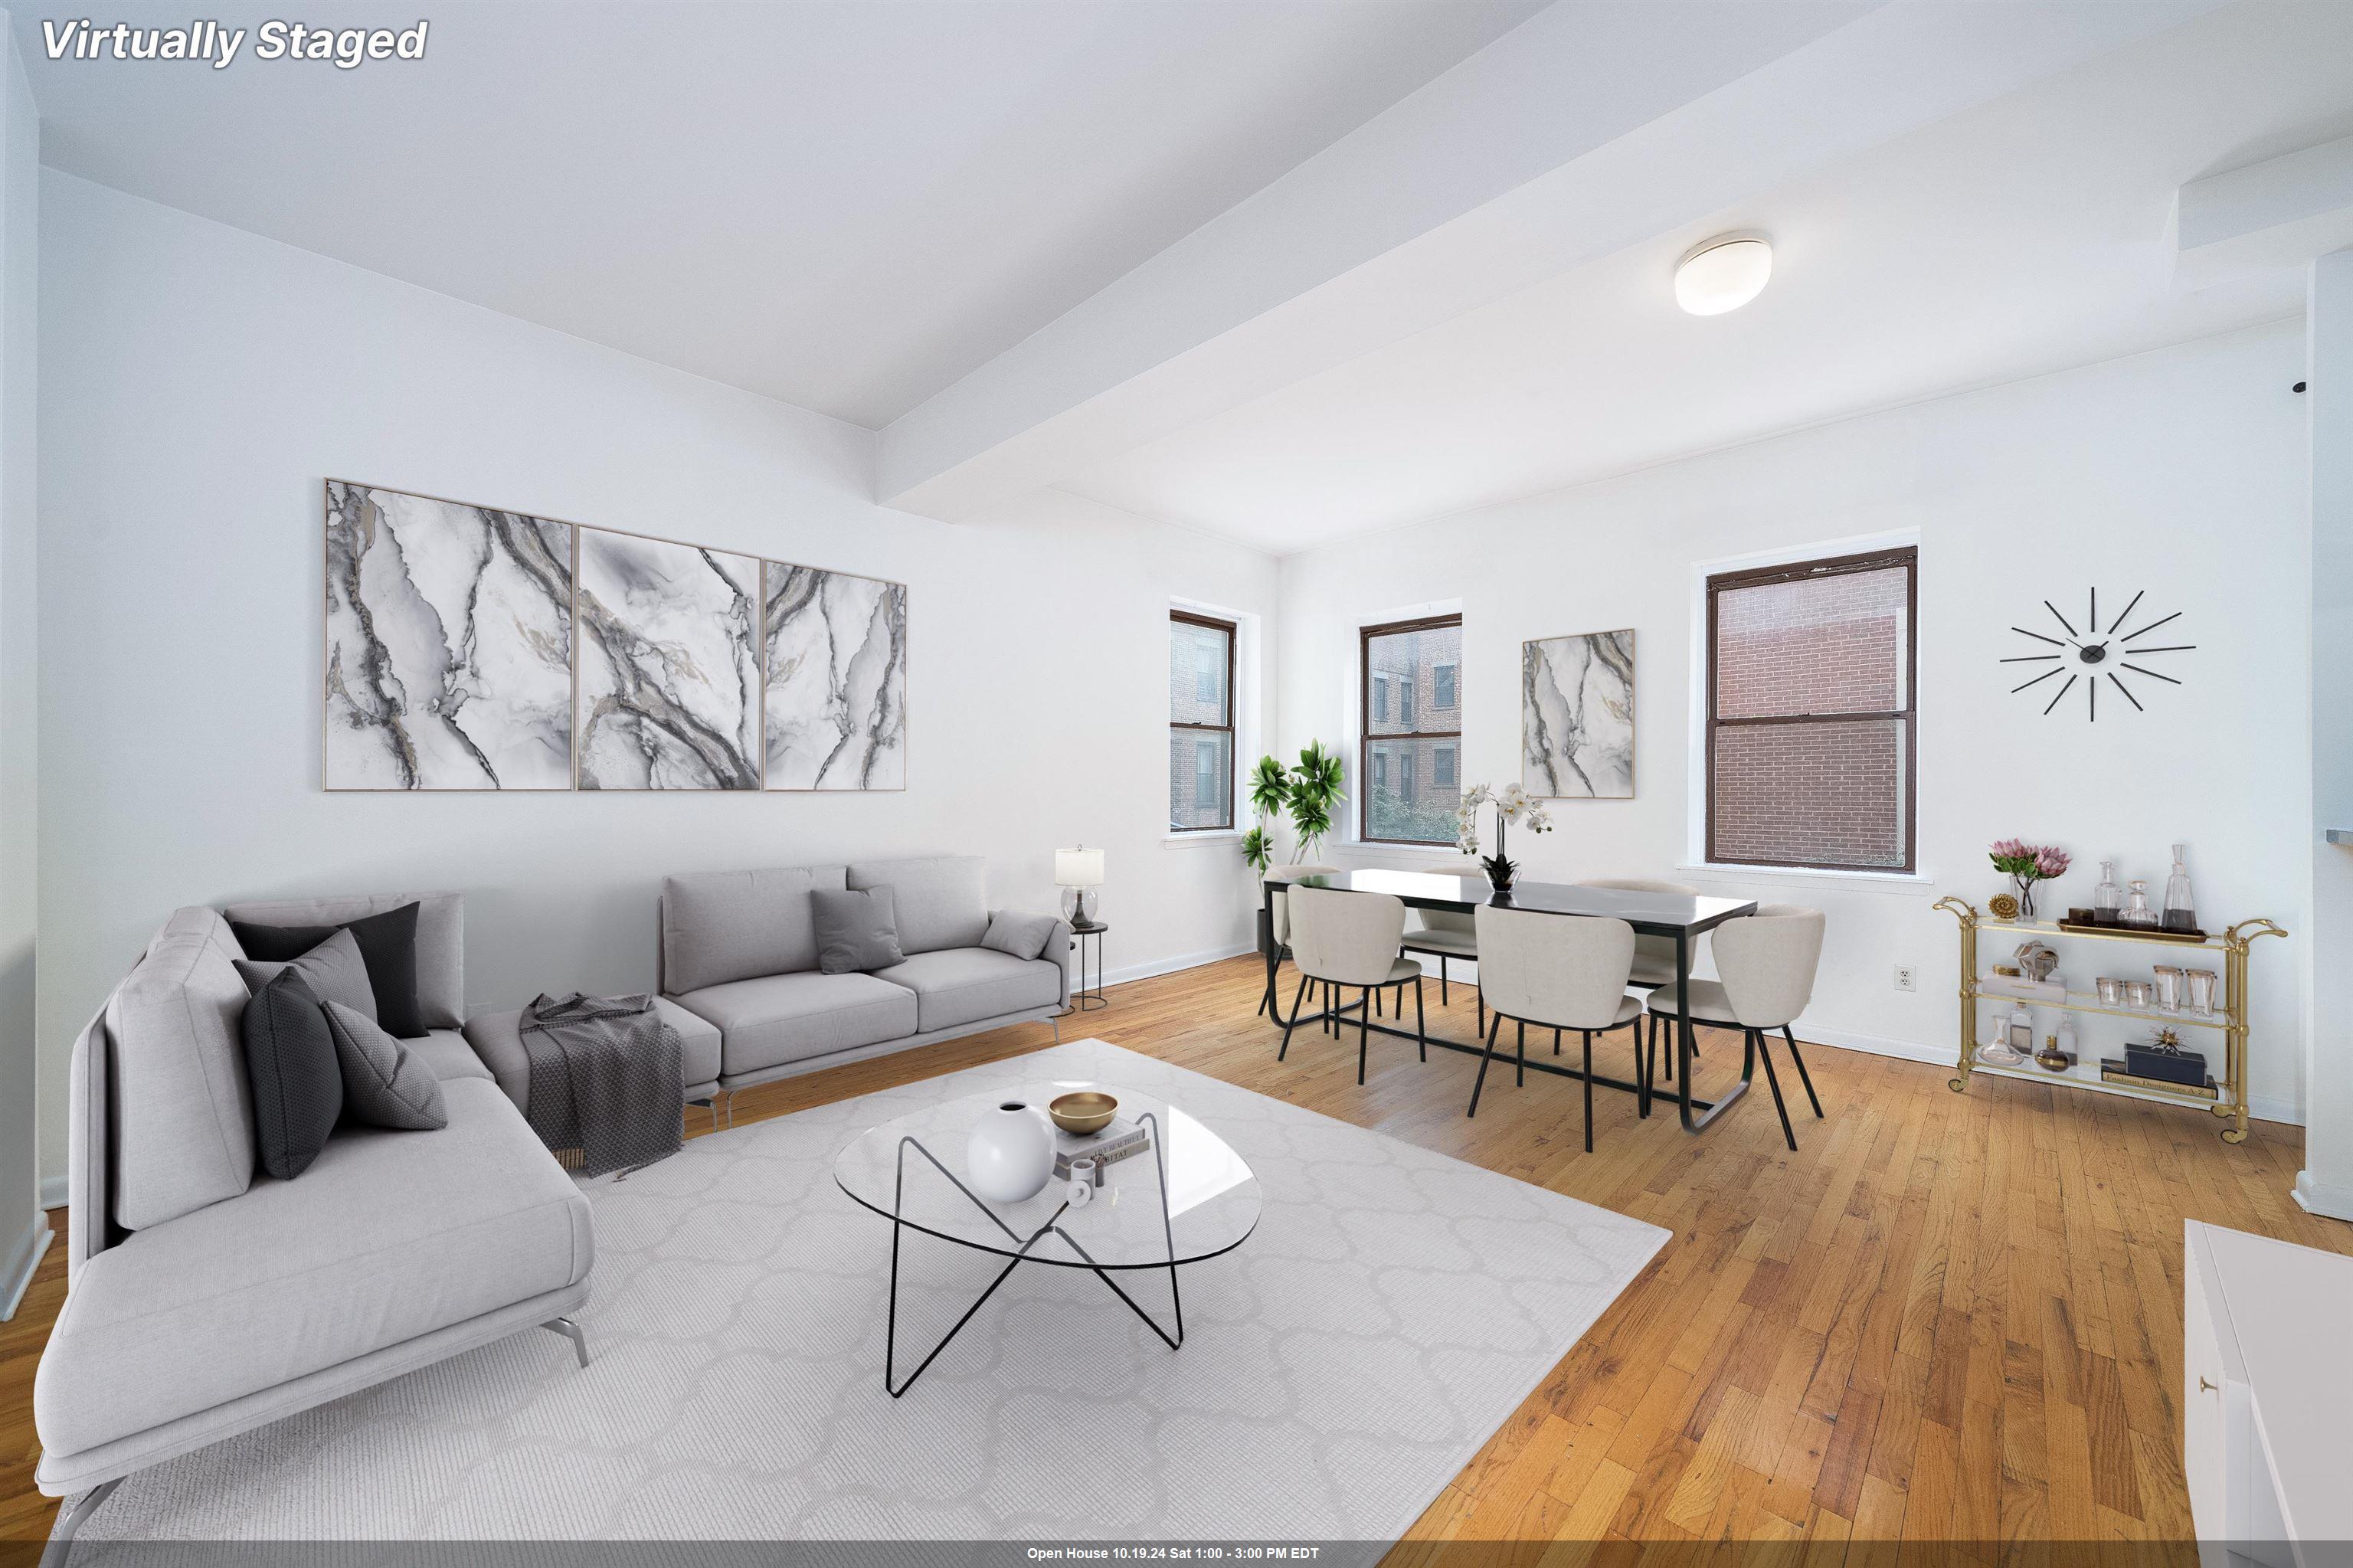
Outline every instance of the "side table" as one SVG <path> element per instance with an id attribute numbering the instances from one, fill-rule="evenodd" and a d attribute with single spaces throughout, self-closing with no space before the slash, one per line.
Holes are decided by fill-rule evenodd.
<path id="1" fill-rule="evenodd" d="M 1103 936 L 1110 928 L 1106 923 L 1095 922 L 1071 926 L 1073 949 L 1078 955 L 1077 984 L 1072 992 L 1071 1004 L 1074 1011 L 1094 1011 L 1107 1006 L 1107 1000 L 1103 988 Z M 1090 937 L 1094 938 L 1094 983 L 1091 989 L 1086 984 L 1087 940 Z"/>

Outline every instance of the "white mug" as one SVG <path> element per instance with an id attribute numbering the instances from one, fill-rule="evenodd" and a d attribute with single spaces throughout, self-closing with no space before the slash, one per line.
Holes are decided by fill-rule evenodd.
<path id="1" fill-rule="evenodd" d="M 1093 1195 L 1096 1163 L 1092 1159 L 1083 1159 L 1071 1162 L 1069 1176 L 1068 1202 L 1070 1206 L 1075 1208 L 1087 1206 Z"/>

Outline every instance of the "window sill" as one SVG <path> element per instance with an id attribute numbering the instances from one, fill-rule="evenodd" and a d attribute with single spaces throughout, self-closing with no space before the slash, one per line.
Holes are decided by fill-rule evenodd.
<path id="1" fill-rule="evenodd" d="M 1222 830 L 1201 830 L 1187 832 L 1172 832 L 1164 834 L 1162 842 L 1165 848 L 1213 844 L 1238 844 L 1244 835 L 1240 830 L 1226 829 Z"/>
<path id="2" fill-rule="evenodd" d="M 1858 890 L 1906 894 L 1922 893 L 1937 885 L 1932 874 L 1878 872 L 1736 864 L 1684 863 L 1676 868 L 1683 873 L 1719 877 L 1729 880 L 1757 881 L 1799 885 L 1830 884 L 1850 885 Z"/>

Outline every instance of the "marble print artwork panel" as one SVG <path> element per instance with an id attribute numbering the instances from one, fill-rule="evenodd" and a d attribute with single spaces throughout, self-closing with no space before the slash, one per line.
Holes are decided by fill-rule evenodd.
<path id="1" fill-rule="evenodd" d="M 904 585 L 780 562 L 765 561 L 765 787 L 770 789 L 898 789 L 905 787 L 906 588 Z"/>
<path id="2" fill-rule="evenodd" d="M 585 527 L 579 530 L 577 743 L 580 789 L 757 789 L 759 786 L 758 563 L 754 558 Z"/>
<path id="3" fill-rule="evenodd" d="M 1634 794 L 1634 632 L 1631 629 L 1526 641 L 1523 651 L 1523 786 L 1531 795 L 1546 798 L 1631 799 Z"/>
<path id="4" fill-rule="evenodd" d="M 332 480 L 326 490 L 326 641 L 324 675 L 324 787 L 329 789 L 564 789 L 572 785 L 572 528 L 570 524 Z"/>

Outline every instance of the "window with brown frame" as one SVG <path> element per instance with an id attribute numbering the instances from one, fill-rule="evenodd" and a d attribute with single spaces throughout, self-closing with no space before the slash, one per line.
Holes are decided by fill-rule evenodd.
<path id="1" fill-rule="evenodd" d="M 1235 624 L 1204 615 L 1171 610 L 1169 652 L 1169 823 L 1172 832 L 1224 830 L 1233 828 L 1234 736 L 1233 707 Z"/>
<path id="2" fill-rule="evenodd" d="M 1359 833 L 1366 842 L 1452 844 L 1458 836 L 1454 815 L 1461 795 L 1457 768 L 1461 721 L 1456 689 L 1461 655 L 1461 624 L 1459 615 L 1365 627 L 1360 637 L 1361 741 L 1359 761 Z"/>
<path id="3" fill-rule="evenodd" d="M 1915 870 L 1916 549 L 1907 547 L 1710 576 L 1707 581 L 1707 860 L 1712 863 L 1904 873 Z"/>

